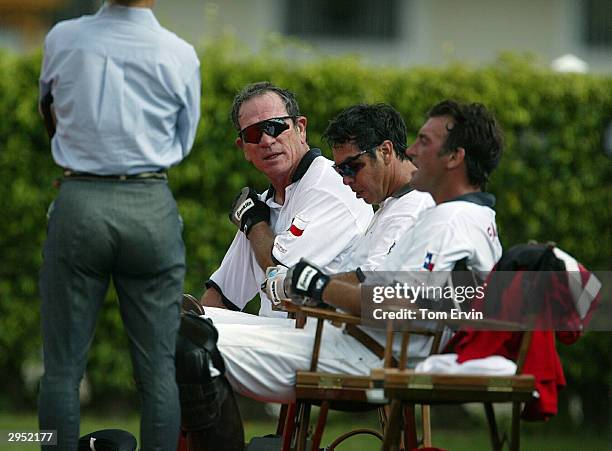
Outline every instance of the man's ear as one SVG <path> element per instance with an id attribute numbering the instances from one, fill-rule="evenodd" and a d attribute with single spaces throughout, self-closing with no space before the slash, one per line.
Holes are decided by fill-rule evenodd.
<path id="1" fill-rule="evenodd" d="M 393 143 L 389 140 L 384 140 L 380 147 L 382 158 L 384 163 L 386 164 L 390 164 L 391 163 L 394 152 L 394 148 Z"/>
<path id="2" fill-rule="evenodd" d="M 236 138 L 235 143 L 236 147 L 237 147 L 243 151 L 245 159 L 250 162 L 251 161 L 247 153 L 244 148 L 244 143 L 240 136 Z"/>
<path id="3" fill-rule="evenodd" d="M 449 157 L 447 163 L 447 169 L 451 169 L 455 168 L 459 166 L 464 162 L 465 158 L 465 149 L 462 147 L 457 147 L 454 151 L 449 153 Z"/>
<path id="4" fill-rule="evenodd" d="M 307 141 L 306 136 L 307 120 L 308 119 L 304 116 L 298 116 L 295 120 L 295 128 L 296 128 L 299 135 L 300 135 L 301 141 L 304 145 Z"/>

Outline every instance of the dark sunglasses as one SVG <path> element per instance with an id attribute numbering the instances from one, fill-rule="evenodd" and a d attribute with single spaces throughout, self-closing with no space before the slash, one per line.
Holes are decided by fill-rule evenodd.
<path id="1" fill-rule="evenodd" d="M 359 170 L 365 166 L 365 163 L 360 163 L 356 161 L 364 154 L 370 151 L 366 150 L 363 150 L 357 154 L 346 159 L 341 163 L 333 165 L 333 168 L 343 177 L 355 177 Z"/>
<path id="2" fill-rule="evenodd" d="M 242 129 L 239 133 L 239 135 L 245 143 L 259 144 L 263 133 L 275 138 L 290 128 L 290 124 L 286 123 L 286 119 L 294 119 L 294 116 L 284 116 L 282 117 L 272 118 L 258 122 Z"/>

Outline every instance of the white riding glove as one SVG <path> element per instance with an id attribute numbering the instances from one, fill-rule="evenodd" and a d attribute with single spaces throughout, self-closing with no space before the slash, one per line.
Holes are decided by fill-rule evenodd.
<path id="1" fill-rule="evenodd" d="M 261 287 L 271 301 L 273 305 L 277 306 L 280 305 L 282 300 L 290 300 L 289 296 L 285 293 L 284 282 L 287 271 L 287 267 L 280 265 L 276 266 L 266 268 L 266 278 L 262 284 Z"/>

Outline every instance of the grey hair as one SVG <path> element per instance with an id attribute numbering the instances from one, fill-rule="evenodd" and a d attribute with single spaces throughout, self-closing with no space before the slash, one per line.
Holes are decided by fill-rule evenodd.
<path id="1" fill-rule="evenodd" d="M 239 115 L 239 111 L 241 107 L 246 101 L 269 92 L 277 94 L 284 103 L 288 116 L 296 117 L 300 116 L 299 106 L 294 93 L 288 90 L 278 87 L 267 81 L 264 81 L 246 85 L 234 98 L 231 111 L 231 120 L 236 130 L 240 132 Z"/>

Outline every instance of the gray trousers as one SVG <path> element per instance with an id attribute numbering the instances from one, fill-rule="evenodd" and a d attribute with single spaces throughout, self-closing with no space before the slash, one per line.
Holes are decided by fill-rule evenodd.
<path id="1" fill-rule="evenodd" d="M 185 255 L 177 206 L 165 180 L 152 179 L 119 181 L 67 179 L 63 182 L 49 216 L 48 233 L 43 252 L 43 263 L 40 275 L 41 317 L 45 372 L 40 384 L 39 403 L 39 421 L 41 430 L 58 430 L 58 450 L 76 451 L 79 434 L 80 409 L 78 388 L 86 367 L 87 354 L 93 339 L 97 315 L 102 305 L 111 276 L 118 295 L 120 312 L 128 338 L 135 379 L 142 403 L 140 449 L 166 451 L 176 449 L 178 439 L 180 412 L 174 362 L 175 346 L 180 317 L 180 302 L 185 271 Z"/>

